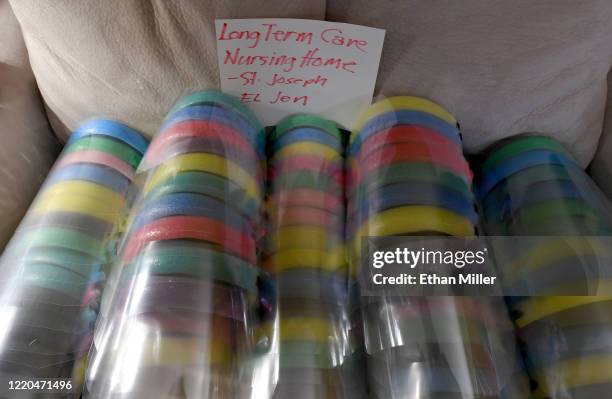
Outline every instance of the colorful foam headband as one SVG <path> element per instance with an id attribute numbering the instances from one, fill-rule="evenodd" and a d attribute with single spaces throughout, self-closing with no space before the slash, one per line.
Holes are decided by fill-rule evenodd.
<path id="1" fill-rule="evenodd" d="M 472 236 L 474 233 L 474 227 L 468 219 L 453 212 L 439 208 L 428 206 L 404 206 L 391 209 L 372 216 L 368 220 L 363 223 L 354 236 L 354 240 L 353 247 L 355 254 L 359 254 L 361 246 L 361 238 L 369 236 L 380 236 L 397 235 L 411 233 L 417 233 L 425 231 L 434 231 L 455 236 Z"/>
<path id="2" fill-rule="evenodd" d="M 233 181 L 245 190 L 250 197 L 259 204 L 261 198 L 261 189 L 260 185 L 250 173 L 231 161 L 213 154 L 205 154 L 197 153 L 195 154 L 188 154 L 179 156 L 170 160 L 159 167 L 155 171 L 147 181 L 143 189 L 144 196 L 148 194 L 148 192 L 163 181 L 182 172 L 195 171 L 207 172 L 221 176 Z"/>
<path id="3" fill-rule="evenodd" d="M 411 144 L 398 144 L 385 146 L 371 153 L 364 157 L 359 157 L 351 161 L 352 164 L 358 164 L 363 170 L 362 174 L 368 174 L 374 169 L 380 168 L 393 163 L 404 162 L 431 162 L 454 171 L 459 175 L 466 176 L 470 179 L 472 178 L 472 173 L 467 162 L 462 156 L 458 155 L 456 151 L 447 151 L 442 147 L 433 147 L 426 145 L 413 143 Z"/>
<path id="4" fill-rule="evenodd" d="M 370 152 L 382 146 L 400 143 L 417 143 L 428 144 L 434 147 L 442 147 L 450 149 L 462 156 L 461 148 L 457 147 L 456 143 L 445 136 L 434 130 L 420 126 L 408 125 L 398 125 L 387 129 L 376 132 L 363 141 L 355 141 L 350 149 L 350 154 L 356 156 L 363 152 Z"/>
<path id="5" fill-rule="evenodd" d="M 127 193 L 130 184 L 130 180 L 115 170 L 96 164 L 77 164 L 53 170 L 49 177 L 45 183 L 51 185 L 60 182 L 77 180 L 93 182 L 107 187 L 121 194 Z"/>
<path id="6" fill-rule="evenodd" d="M 154 201 L 152 201 L 140 209 L 129 229 L 131 231 L 135 231 L 144 225 L 155 220 L 171 216 L 183 215 L 184 216 L 200 216 L 219 221 L 227 224 L 237 230 L 249 232 L 251 228 L 246 219 L 236 211 L 229 207 L 222 201 L 214 198 L 197 194 L 183 193 L 175 193 L 159 197 Z"/>
<path id="7" fill-rule="evenodd" d="M 484 198 L 489 192 L 493 188 L 500 182 L 516 173 L 528 168 L 545 164 L 551 164 L 560 165 L 577 170 L 582 170 L 570 159 L 561 154 L 544 150 L 535 150 L 518 155 L 508 159 L 503 163 L 492 168 L 482 176 L 477 186 L 477 190 L 481 198 Z"/>
<path id="8" fill-rule="evenodd" d="M 364 123 L 376 116 L 391 110 L 412 110 L 425 112 L 436 116 L 446 121 L 451 124 L 456 125 L 457 121 L 454 116 L 441 106 L 427 99 L 418 97 L 408 96 L 394 96 L 378 101 L 370 106 L 360 117 L 356 125 L 355 130 L 359 130 Z"/>
<path id="9" fill-rule="evenodd" d="M 423 182 L 427 184 L 435 184 L 447 187 L 455 190 L 461 193 L 467 198 L 473 198 L 470 186 L 464 177 L 459 176 L 446 169 L 443 169 L 430 163 L 402 163 L 390 165 L 381 171 L 374 172 L 365 176 L 359 176 L 359 180 L 351 181 L 352 187 L 352 196 L 369 196 L 369 193 L 386 185 L 413 182 Z"/>
<path id="10" fill-rule="evenodd" d="M 552 315 L 574 308 L 599 302 L 609 301 L 612 300 L 612 296 L 572 296 L 566 297 L 555 296 L 551 297 L 534 297 L 519 303 L 516 310 L 519 316 L 515 323 L 521 328 L 525 327 L 534 322 Z"/>
<path id="11" fill-rule="evenodd" d="M 420 182 L 411 182 L 388 185 L 370 193 L 369 197 L 358 200 L 359 204 L 352 204 L 355 206 L 349 208 L 349 213 L 357 212 L 358 218 L 361 220 L 367 219 L 369 215 L 381 212 L 387 209 L 407 205 L 426 205 L 435 206 L 447 209 L 462 215 L 469 219 L 475 226 L 478 222 L 478 216 L 475 211 L 475 206 L 473 201 L 455 190 L 433 184 L 424 184 Z"/>
<path id="12" fill-rule="evenodd" d="M 195 171 L 193 172 L 182 172 L 176 175 L 170 175 L 147 194 L 145 201 L 148 202 L 156 201 L 158 197 L 175 193 L 193 193 L 212 197 L 225 202 L 239 211 L 257 220 L 259 207 L 256 201 L 248 196 L 245 190 L 232 181 L 220 176 L 209 173 Z"/>
<path id="13" fill-rule="evenodd" d="M 181 239 L 193 239 L 205 241 L 220 245 L 224 249 L 240 256 L 244 259 L 253 264 L 257 263 L 254 238 L 213 219 L 202 217 L 172 216 L 150 222 L 134 233 L 128 238 L 123 255 L 123 259 L 126 263 L 131 261 L 148 242 Z"/>
<path id="14" fill-rule="evenodd" d="M 341 141 L 337 138 L 325 132 L 315 128 L 301 127 L 302 128 L 297 128 L 278 136 L 276 140 L 272 144 L 275 152 L 290 144 L 301 142 L 314 142 L 328 147 L 340 153 L 344 150 Z"/>
<path id="15" fill-rule="evenodd" d="M 67 155 L 61 157 L 58 162 L 56 168 L 62 168 L 76 164 L 97 164 L 105 166 L 115 170 L 119 172 L 131 181 L 133 179 L 135 172 L 133 168 L 122 160 L 114 156 L 107 153 L 94 150 L 87 150 L 67 154 Z"/>
<path id="16" fill-rule="evenodd" d="M 64 153 L 71 153 L 79 151 L 93 150 L 111 154 L 122 160 L 135 169 L 138 167 L 143 156 L 142 154 L 130 146 L 113 138 L 99 135 L 94 135 L 90 136 L 86 136 L 74 141 L 69 145 L 65 147 Z"/>
<path id="17" fill-rule="evenodd" d="M 180 99 L 169 112 L 169 114 L 173 114 L 183 108 L 184 108 L 196 105 L 203 105 L 208 104 L 219 105 L 229 110 L 232 110 L 238 112 L 250 122 L 255 127 L 262 129 L 258 120 L 254 114 L 239 100 L 231 96 L 225 94 L 217 90 L 206 90 L 204 91 L 196 92 L 188 95 Z"/>
<path id="18" fill-rule="evenodd" d="M 405 125 L 410 125 L 424 127 L 438 132 L 454 142 L 460 149 L 462 144 L 459 130 L 457 126 L 426 112 L 401 110 L 399 111 L 390 111 L 375 117 L 367 121 L 360 130 L 356 131 L 351 137 L 351 150 L 358 150 L 360 144 L 352 144 L 357 141 L 364 141 L 373 134 L 396 126 Z"/>
<path id="19" fill-rule="evenodd" d="M 273 142 L 279 139 L 283 135 L 296 129 L 305 128 L 313 128 L 323 132 L 327 133 L 336 139 L 337 141 L 342 142 L 343 137 L 336 123 L 313 115 L 305 114 L 299 114 L 297 115 L 293 115 L 286 118 L 279 122 L 273 132 L 271 138 Z"/>
<path id="20" fill-rule="evenodd" d="M 330 249 L 337 245 L 341 237 L 331 235 L 328 229 L 315 226 L 288 226 L 275 229 L 269 237 L 270 250 L 274 252 L 286 249 L 322 249 L 320 250 Z"/>
<path id="21" fill-rule="evenodd" d="M 259 160 L 260 156 L 252 145 L 242 134 L 231 127 L 218 122 L 206 120 L 189 120 L 169 126 L 166 130 L 161 131 L 152 142 L 143 160 L 146 165 L 153 165 L 159 162 L 160 154 L 164 152 L 172 143 L 190 139 L 215 140 L 226 143 L 228 149 L 235 149 L 239 152 L 244 154 L 253 160 Z"/>
<path id="22" fill-rule="evenodd" d="M 237 286 L 252 292 L 257 292 L 257 279 L 263 271 L 239 258 L 201 245 L 195 245 L 191 242 L 172 241 L 162 243 L 166 245 L 151 246 L 130 264 L 125 266 L 126 273 L 140 273 L 170 275 L 185 275 L 196 278 L 218 281 Z"/>
<path id="23" fill-rule="evenodd" d="M 282 148 L 274 153 L 271 162 L 274 163 L 280 160 L 297 156 L 313 154 L 323 158 L 328 161 L 342 160 L 342 156 L 336 150 L 325 145 L 313 142 L 306 142 L 302 142 L 292 143 Z"/>
<path id="24" fill-rule="evenodd" d="M 160 129 L 162 132 L 175 124 L 190 120 L 207 120 L 224 124 L 234 129 L 239 132 L 242 132 L 252 145 L 259 151 L 263 150 L 264 142 L 265 137 L 261 129 L 252 125 L 239 114 L 220 107 L 207 105 L 203 106 L 196 105 L 181 109 L 172 114 L 168 115 Z"/>
<path id="25" fill-rule="evenodd" d="M 81 125 L 74 131 L 67 142 L 67 147 L 77 140 L 83 137 L 94 135 L 106 135 L 122 141 L 129 145 L 143 155 L 146 151 L 149 143 L 147 139 L 143 137 L 140 133 L 124 124 L 115 121 L 103 119 L 95 119 Z"/>
<path id="26" fill-rule="evenodd" d="M 538 150 L 546 150 L 559 153 L 568 157 L 570 156 L 561 144 L 555 140 L 551 138 L 543 136 L 521 136 L 514 139 L 500 148 L 490 151 L 480 168 L 485 171 L 513 157 L 529 151 Z"/>
<path id="27" fill-rule="evenodd" d="M 346 255 L 344 246 L 337 246 L 332 248 L 323 248 L 319 249 L 307 248 L 291 248 L 278 251 L 264 261 L 264 267 L 273 274 L 295 269 L 318 269 L 328 272 L 346 271 Z"/>

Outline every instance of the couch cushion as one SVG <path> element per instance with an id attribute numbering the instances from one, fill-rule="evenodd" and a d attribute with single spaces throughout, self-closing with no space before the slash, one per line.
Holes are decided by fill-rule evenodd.
<path id="1" fill-rule="evenodd" d="M 214 18 L 287 17 L 324 18 L 325 6 L 323 0 L 301 1 L 271 0 L 215 0 L 207 1 L 119 0 L 59 2 L 55 0 L 17 0 L 11 2 L 23 29 L 32 65 L 43 97 L 56 118 L 50 118 L 54 128 L 62 140 L 67 137 L 69 129 L 73 129 L 85 119 L 97 116 L 105 116 L 125 122 L 150 135 L 154 134 L 165 114 L 179 97 L 189 91 L 218 85 L 214 22 Z"/>
<path id="2" fill-rule="evenodd" d="M 606 75 L 612 64 L 612 2 L 605 0 L 578 2 L 569 0 L 459 1 L 327 0 L 327 19 L 367 25 L 387 29 L 377 88 L 378 93 L 384 95 L 410 94 L 428 97 L 444 105 L 460 120 L 467 150 L 476 153 L 496 140 L 519 133 L 534 131 L 553 135 L 567 146 L 584 167 L 592 159 L 602 128 L 606 96 Z"/>
<path id="3" fill-rule="evenodd" d="M 33 67 L 42 93 L 49 107 L 57 117 L 50 120 L 62 136 L 87 117 L 103 115 L 123 120 L 152 135 L 173 101 L 186 91 L 218 85 L 213 24 L 214 17 L 306 17 L 361 24 L 388 29 L 376 93 L 383 95 L 408 94 L 428 97 L 447 107 L 461 122 L 468 151 L 477 152 L 500 138 L 529 131 L 551 134 L 567 145 L 584 167 L 592 159 L 602 129 L 606 92 L 606 75 L 612 63 L 612 5 L 608 0 L 577 2 L 568 0 L 467 2 L 368 0 L 264 1 L 217 0 L 205 2 L 130 1 L 112 0 L 101 2 L 59 2 L 52 0 L 13 0 L 12 4 L 23 28 Z"/>
<path id="4" fill-rule="evenodd" d="M 48 124 L 32 72 L 28 63 L 27 54 L 18 24 L 7 1 L 0 0 L 0 132 L 2 140 L 0 148 L 0 254 L 27 209 L 59 151 L 59 144 L 52 133 Z"/>

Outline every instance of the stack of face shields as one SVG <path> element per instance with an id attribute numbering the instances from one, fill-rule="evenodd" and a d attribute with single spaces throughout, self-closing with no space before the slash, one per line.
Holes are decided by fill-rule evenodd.
<path id="1" fill-rule="evenodd" d="M 263 189 L 262 160 L 264 149 L 264 131 L 249 111 L 239 102 L 218 92 L 207 91 L 194 94 L 180 101 L 168 116 L 145 156 L 141 170 L 144 182 L 141 197 L 130 216 L 117 270 L 111 279 L 113 297 L 103 301 L 102 320 L 98 325 L 94 342 L 95 352 L 90 362 L 87 378 L 87 395 L 96 398 L 252 398 L 251 357 L 254 345 L 252 329 L 256 311 L 259 272 L 257 247 L 259 215 Z"/>
<path id="2" fill-rule="evenodd" d="M 485 217 L 485 229 L 489 235 L 516 236 L 511 238 L 496 238 L 495 254 L 509 293 L 509 304 L 514 314 L 536 398 L 594 398 L 607 397 L 612 387 L 612 299 L 610 293 L 610 280 L 612 276 L 612 242 L 609 236 L 612 231 L 611 207 L 599 190 L 560 144 L 551 138 L 535 135 L 521 135 L 499 143 L 489 150 L 480 167 L 478 189 Z"/>
<path id="3" fill-rule="evenodd" d="M 5 379 L 44 378 L 72 378 L 73 389 L 77 389 L 82 367 L 77 360 L 89 351 L 90 338 L 97 313 L 98 298 L 107 269 L 114 255 L 121 228 L 133 197 L 131 182 L 148 143 L 140 134 L 125 125 L 108 120 L 93 120 L 82 125 L 74 132 L 1 259 L 2 278 L 0 282 L 0 318 L 3 324 L 0 335 L 0 370 Z M 59 386 L 56 392 L 64 391 Z"/>
<path id="4" fill-rule="evenodd" d="M 471 172 L 462 152 L 461 139 L 456 120 L 446 110 L 426 100 L 412 97 L 395 97 L 374 104 L 365 114 L 352 138 L 350 148 L 350 174 L 348 216 L 348 235 L 352 253 L 352 268 L 361 268 L 361 238 L 371 236 L 412 235 L 473 236 L 478 222 L 471 187 Z M 458 398 L 522 398 L 528 388 L 518 372 L 517 357 L 512 326 L 503 301 L 495 298 L 450 297 L 382 296 L 361 298 L 370 392 L 373 398 L 389 399 Z"/>
<path id="5" fill-rule="evenodd" d="M 270 322 L 276 330 L 272 335 L 277 341 L 271 345 L 278 358 L 278 376 L 272 397 L 282 399 L 362 398 L 366 395 L 355 345 L 348 306 L 348 279 L 344 248 L 344 151 L 342 134 L 334 123 L 311 115 L 296 115 L 281 121 L 272 135 L 270 169 L 271 190 L 268 203 L 269 224 L 265 265 L 276 281 L 276 307 Z"/>

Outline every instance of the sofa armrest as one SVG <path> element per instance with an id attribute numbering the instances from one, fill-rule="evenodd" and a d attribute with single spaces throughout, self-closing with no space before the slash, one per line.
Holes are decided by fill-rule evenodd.
<path id="1" fill-rule="evenodd" d="M 589 168 L 589 172 L 598 185 L 612 201 L 612 68 L 608 74 L 607 85 L 607 100 L 603 131 L 599 143 L 597 152 Z"/>
<path id="2" fill-rule="evenodd" d="M 0 221 L 0 252 L 4 248 L 27 209 L 58 154 L 60 147 L 50 128 L 29 62 L 21 31 L 7 0 L 0 0 L 0 136 L 2 140 L 0 147 Z"/>

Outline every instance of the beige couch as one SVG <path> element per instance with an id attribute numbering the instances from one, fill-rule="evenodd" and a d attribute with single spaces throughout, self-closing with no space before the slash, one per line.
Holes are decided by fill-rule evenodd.
<path id="1" fill-rule="evenodd" d="M 122 120 L 153 136 L 170 105 L 184 92 L 218 85 L 213 26 L 216 17 L 292 17 L 326 19 L 385 28 L 387 32 L 376 95 L 410 94 L 428 97 L 444 105 L 460 119 L 468 152 L 476 152 L 500 138 L 527 131 L 547 132 L 563 142 L 585 168 L 594 158 L 592 170 L 601 185 L 611 194 L 612 110 L 606 97 L 610 83 L 608 76 L 612 63 L 612 2 L 605 0 L 579 2 L 568 0 L 467 1 L 367 0 L 221 0 L 199 1 L 133 0 L 10 0 L 22 29 L 36 81 L 45 101 L 53 130 L 64 141 L 72 128 L 88 117 L 105 116 Z M 27 62 L 21 61 L 19 80 L 2 69 L 0 79 L 11 81 L 12 91 L 30 105 L 1 114 L 3 129 L 9 123 L 20 125 L 4 131 L 7 156 L 0 159 L 9 176 L 2 176 L 0 187 L 12 196 L 0 203 L 2 219 L 13 218 L 8 230 L 26 206 L 54 153 L 31 75 L 27 71 Z M 9 28 L 12 40 L 2 35 L 13 46 L 20 41 L 17 28 Z M 11 175 L 18 171 L 24 185 L 13 181 Z M 2 0 L 3 14 L 7 13 L 6 0 Z M 608 122 L 604 129 L 607 108 Z"/>
<path id="2" fill-rule="evenodd" d="M 6 0 L 0 0 L 0 186 L 0 252 L 11 236 L 41 184 L 59 151 L 60 147 L 48 124 L 43 106 L 30 65 L 19 27 Z"/>

